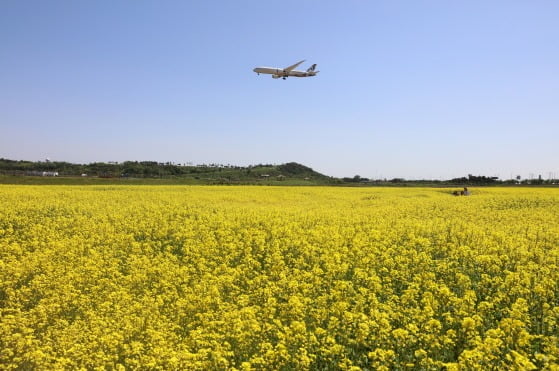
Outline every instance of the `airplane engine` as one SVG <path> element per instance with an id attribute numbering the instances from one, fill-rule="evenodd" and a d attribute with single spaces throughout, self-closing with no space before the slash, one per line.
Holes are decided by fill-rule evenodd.
<path id="1" fill-rule="evenodd" d="M 277 79 L 281 77 L 282 76 L 274 74 L 271 76 L 275 79 Z"/>

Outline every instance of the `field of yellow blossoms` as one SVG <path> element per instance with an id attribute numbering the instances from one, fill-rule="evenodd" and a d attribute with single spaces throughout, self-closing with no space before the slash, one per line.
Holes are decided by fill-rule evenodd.
<path id="1" fill-rule="evenodd" d="M 0 369 L 123 369 L 202 370 L 214 369 L 411 370 L 447 370 L 559 369 L 559 189 L 497 188 L 474 189 L 470 197 L 453 197 L 448 189 L 410 188 L 355 188 L 222 186 L 31 186 L 1 185 L 0 196 Z"/>

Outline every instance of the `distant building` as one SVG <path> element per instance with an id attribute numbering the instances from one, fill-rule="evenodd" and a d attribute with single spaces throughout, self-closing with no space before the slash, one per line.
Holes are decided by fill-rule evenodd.
<path id="1" fill-rule="evenodd" d="M 30 176 L 58 176 L 59 174 L 58 172 L 54 171 L 27 171 L 26 170 L 25 175 Z"/>

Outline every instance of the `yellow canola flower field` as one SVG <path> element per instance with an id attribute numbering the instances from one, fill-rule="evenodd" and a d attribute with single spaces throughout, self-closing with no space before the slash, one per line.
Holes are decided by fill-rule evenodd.
<path id="1" fill-rule="evenodd" d="M 0 369 L 127 369 L 196 370 L 225 369 L 422 370 L 559 369 L 559 189 L 511 188 L 474 189 L 470 197 L 453 197 L 447 189 L 411 188 L 356 188 L 219 186 L 26 186 L 0 185 Z"/>

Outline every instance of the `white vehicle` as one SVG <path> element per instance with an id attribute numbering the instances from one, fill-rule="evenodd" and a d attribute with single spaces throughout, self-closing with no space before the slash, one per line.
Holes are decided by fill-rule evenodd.
<path id="1" fill-rule="evenodd" d="M 281 78 L 285 80 L 288 76 L 301 77 L 307 77 L 314 76 L 320 71 L 315 71 L 316 64 L 311 65 L 306 71 L 298 71 L 294 69 L 306 60 L 303 60 L 291 66 L 282 69 L 278 68 L 268 67 L 258 67 L 253 69 L 258 75 L 262 73 L 265 74 L 271 74 L 274 79 Z"/>

